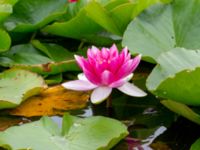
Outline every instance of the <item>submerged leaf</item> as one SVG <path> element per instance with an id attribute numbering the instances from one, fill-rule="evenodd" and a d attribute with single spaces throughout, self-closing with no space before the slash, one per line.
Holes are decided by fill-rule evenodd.
<path id="1" fill-rule="evenodd" d="M 49 118 L 45 117 L 40 120 L 20 126 L 10 128 L 5 131 L 0 133 L 0 146 L 1 148 L 17 150 L 18 149 L 25 149 L 46 150 L 44 149 L 53 150 L 102 150 L 108 150 L 110 149 L 128 134 L 127 129 L 122 123 L 116 120 L 104 117 L 92 117 L 83 119 L 79 118 L 72 119 L 72 116 L 66 115 L 63 119 L 63 128 L 69 128 L 68 132 L 64 132 L 62 136 L 57 125 Z M 67 122 L 72 122 L 68 125 Z"/>
<path id="2" fill-rule="evenodd" d="M 80 109 L 86 106 L 89 97 L 89 93 L 85 92 L 80 92 L 67 90 L 65 89 L 61 86 L 54 86 L 56 87 L 51 87 L 43 91 L 40 95 L 34 96 L 28 99 L 23 103 L 19 106 L 12 110 L 10 110 L 10 114 L 13 115 L 30 117 L 34 116 L 61 115 L 66 111 L 70 110 L 79 109 Z"/>

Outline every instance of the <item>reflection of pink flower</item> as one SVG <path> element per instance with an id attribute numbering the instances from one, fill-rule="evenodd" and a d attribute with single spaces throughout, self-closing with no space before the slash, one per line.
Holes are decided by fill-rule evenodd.
<path id="1" fill-rule="evenodd" d="M 77 2 L 79 0 L 68 0 L 70 3 Z"/>
<path id="2" fill-rule="evenodd" d="M 93 47 L 87 51 L 87 59 L 81 56 L 74 56 L 79 65 L 83 69 L 83 74 L 78 76 L 79 80 L 71 81 L 62 84 L 65 88 L 75 90 L 79 90 L 81 91 L 94 89 L 91 95 L 91 99 L 92 103 L 99 103 L 104 100 L 111 94 L 112 88 L 116 88 L 126 94 L 131 96 L 142 97 L 147 94 L 132 84 L 128 82 L 133 76 L 132 72 L 136 69 L 141 59 L 141 55 L 136 56 L 134 59 L 131 59 L 131 56 L 127 48 L 124 48 L 120 54 L 117 48 L 114 44 L 110 49 L 106 48 L 102 48 L 101 52 L 97 47 Z"/>

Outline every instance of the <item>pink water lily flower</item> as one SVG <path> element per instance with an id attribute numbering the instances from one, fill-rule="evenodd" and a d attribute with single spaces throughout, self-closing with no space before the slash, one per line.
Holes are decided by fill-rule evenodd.
<path id="1" fill-rule="evenodd" d="M 73 3 L 79 1 L 77 0 L 69 0 L 70 3 Z"/>
<path id="2" fill-rule="evenodd" d="M 90 98 L 92 103 L 97 104 L 101 102 L 107 98 L 111 93 L 113 88 L 116 88 L 122 92 L 128 95 L 137 97 L 141 97 L 146 96 L 146 93 L 131 83 L 127 82 L 133 77 L 133 72 L 138 66 L 141 59 L 141 55 L 136 56 L 134 59 L 131 59 L 131 55 L 128 51 L 127 46 L 119 53 L 117 48 L 115 44 L 109 49 L 105 48 L 99 49 L 93 46 L 92 48 L 87 50 L 87 59 L 81 56 L 74 55 L 76 60 L 83 71 L 83 74 L 79 74 L 78 77 L 79 80 L 70 81 L 62 84 L 62 86 L 68 89 L 76 90 L 81 91 L 85 91 L 94 89 L 92 93 Z"/>

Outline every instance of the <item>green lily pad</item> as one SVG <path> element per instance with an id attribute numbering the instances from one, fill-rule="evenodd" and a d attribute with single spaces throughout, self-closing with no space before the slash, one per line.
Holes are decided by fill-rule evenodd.
<path id="1" fill-rule="evenodd" d="M 161 54 L 161 56 L 157 58 L 158 64 L 153 70 L 149 76 L 147 80 L 146 85 L 149 91 L 158 96 L 163 98 L 172 100 L 186 104 L 193 105 L 200 105 L 200 100 L 199 102 L 200 96 L 199 92 L 200 86 L 200 82 L 198 82 L 198 81 L 200 74 L 200 50 L 190 50 L 181 48 L 177 48 L 168 52 Z"/>
<path id="2" fill-rule="evenodd" d="M 8 50 L 11 44 L 11 40 L 9 34 L 5 31 L 1 29 L 0 30 L 0 52 L 3 52 Z"/>
<path id="3" fill-rule="evenodd" d="M 133 54 L 139 53 L 143 54 L 145 60 L 154 63 L 160 54 L 164 52 L 168 51 L 175 47 L 183 47 L 189 49 L 200 49 L 200 28 L 199 24 L 200 22 L 200 17 L 199 15 L 200 11 L 199 6 L 200 8 L 200 0 L 191 0 L 189 3 L 188 0 L 174 0 L 172 4 L 166 5 L 161 5 L 163 4 L 156 5 L 148 9 L 138 17 L 129 24 L 127 30 L 126 30 L 123 38 L 123 42 L 122 42 L 124 46 L 128 46 L 132 53 Z"/>
<path id="4" fill-rule="evenodd" d="M 194 122 L 200 125 L 200 115 L 193 110 L 188 106 L 182 103 L 176 102 L 177 101 L 167 100 L 162 100 L 161 103 L 166 107 L 172 111 L 188 119 L 189 120 Z"/>
<path id="5" fill-rule="evenodd" d="M 133 19 L 139 15 L 143 10 L 154 4 L 161 2 L 160 0 L 137 0 L 133 2 L 127 2 L 120 5 L 115 8 L 114 8 L 110 11 L 112 18 L 115 22 L 119 29 L 121 33 L 124 33 L 128 25 L 131 21 Z M 167 3 L 166 1 L 165 3 Z"/>
<path id="6" fill-rule="evenodd" d="M 79 70 L 79 69 L 73 57 L 73 54 L 68 51 L 64 48 L 58 45 L 54 44 L 50 44 L 40 43 L 39 41 L 38 41 L 31 42 L 35 45 L 30 44 L 25 44 L 13 46 L 10 51 L 4 53 L 3 52 L 0 58 L 1 65 L 8 67 L 25 69 L 30 70 L 37 73 L 47 75 L 51 74 L 55 74 L 67 71 L 75 71 Z"/>
<path id="7" fill-rule="evenodd" d="M 74 117 L 69 115 L 64 115 L 63 121 L 62 134 L 61 132 L 56 124 L 48 117 L 44 117 L 38 121 L 37 121 L 20 126 L 12 127 L 3 132 L 0 133 L 0 147 L 4 148 L 7 150 L 11 149 L 15 150 L 20 149 L 29 149 L 42 150 L 46 149 L 51 150 L 101 150 L 108 150 L 110 149 L 128 134 L 127 130 L 125 125 L 116 120 L 100 116 L 87 118 L 83 119 Z"/>
<path id="8" fill-rule="evenodd" d="M 65 61 L 66 60 L 70 60 L 74 59 L 74 54 L 70 52 L 61 46 L 56 44 L 50 43 L 46 44 L 48 43 L 41 43 L 41 42 L 37 40 L 34 40 L 31 42 L 34 47 L 41 51 L 45 54 L 52 60 L 55 62 Z"/>
<path id="9" fill-rule="evenodd" d="M 13 11 L 13 5 L 19 0 L 1 0 L 0 3 L 0 22 L 1 22 L 7 18 Z"/>
<path id="10" fill-rule="evenodd" d="M 96 23 L 91 19 L 87 16 L 85 8 L 84 8 L 79 11 L 79 12 L 76 16 L 68 21 L 64 22 L 57 22 L 44 28 L 43 31 L 49 33 L 61 36 L 73 38 L 78 39 L 83 39 L 90 35 L 98 32 L 102 30 L 102 27 Z"/>
<path id="11" fill-rule="evenodd" d="M 48 76 L 45 78 L 45 82 L 49 85 L 60 84 L 63 80 L 62 73 L 59 74 Z"/>
<path id="12" fill-rule="evenodd" d="M 61 36 L 73 38 L 78 39 L 86 39 L 89 41 L 94 38 L 93 34 L 97 35 L 96 34 L 105 30 L 112 34 L 117 35 L 121 37 L 126 27 L 131 20 L 147 7 L 160 1 L 158 0 L 151 0 L 147 2 L 143 0 L 139 0 L 135 2 L 127 1 L 128 0 L 119 1 L 115 0 L 105 4 L 103 4 L 97 1 L 90 1 L 87 3 L 82 4 L 78 3 L 71 8 L 75 8 L 77 7 L 79 11 L 75 10 L 75 12 L 70 11 L 71 16 L 75 16 L 69 20 L 65 22 L 57 22 L 44 28 L 43 31 L 49 33 Z M 78 7 L 81 7 L 78 5 L 82 5 L 81 9 Z M 99 37 L 103 38 L 102 36 Z"/>
<path id="13" fill-rule="evenodd" d="M 200 148 L 200 138 L 194 142 L 191 147 L 190 150 L 199 150 Z"/>
<path id="14" fill-rule="evenodd" d="M 97 3 L 94 1 L 93 1 L 90 3 L 85 7 L 87 14 L 89 17 L 90 18 L 101 26 L 108 31 L 114 34 L 119 35 L 123 35 L 120 32 L 119 27 L 118 29 L 117 25 L 109 14 L 109 12 L 103 7 L 98 3 Z"/>
<path id="15" fill-rule="evenodd" d="M 8 67 L 12 67 L 14 65 L 19 65 L 21 64 L 26 65 L 30 65 L 45 64 L 51 61 L 52 60 L 44 55 L 30 44 L 23 44 L 21 45 L 17 45 L 12 47 L 8 52 L 2 53 L 1 60 L 1 65 L 8 66 Z"/>
<path id="16" fill-rule="evenodd" d="M 7 30 L 11 31 L 20 32 L 31 32 L 36 30 L 39 28 L 40 28 L 54 20 L 60 17 L 64 14 L 66 13 L 66 4 L 67 4 L 66 0 L 56 0 L 58 1 L 52 0 L 21 0 L 14 6 L 13 10 L 13 14 L 4 22 L 4 26 L 5 26 Z"/>
<path id="17" fill-rule="evenodd" d="M 7 108 L 11 108 L 15 107 L 28 98 L 41 92 L 41 90 L 47 87 L 42 77 L 41 77 L 34 73 L 28 71 L 16 69 L 10 69 L 12 70 L 8 70 L 0 74 L 0 109 Z"/>

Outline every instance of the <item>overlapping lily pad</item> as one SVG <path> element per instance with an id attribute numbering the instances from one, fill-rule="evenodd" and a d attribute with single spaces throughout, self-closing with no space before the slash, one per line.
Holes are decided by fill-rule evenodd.
<path id="1" fill-rule="evenodd" d="M 7 32 L 1 29 L 0 30 L 0 52 L 3 52 L 8 50 L 11 44 L 11 40 L 10 37 Z"/>
<path id="2" fill-rule="evenodd" d="M 123 40 L 123 45 L 129 47 L 133 54 L 140 53 L 144 56 L 147 61 L 151 62 L 155 62 L 159 55 L 163 52 L 168 51 L 175 47 L 183 47 L 189 49 L 200 49 L 200 25 L 199 27 L 200 19 L 200 14 L 199 16 L 200 11 L 199 6 L 200 8 L 200 0 L 192 0 L 188 2 L 188 0 L 174 0 L 171 4 L 167 5 L 163 5 L 161 4 L 151 7 L 130 23 L 124 35 Z"/>
<path id="3" fill-rule="evenodd" d="M 175 49 L 162 54 L 157 60 L 158 61 L 158 65 L 154 68 L 152 72 L 149 76 L 146 83 L 147 87 L 151 92 L 160 97 L 168 99 L 177 101 L 185 104 L 194 105 L 200 105 L 200 96 L 199 92 L 200 86 L 200 82 L 198 82 L 200 74 L 200 50 L 190 50 L 181 48 L 177 48 Z"/>
<path id="4" fill-rule="evenodd" d="M 70 70 L 78 70 L 78 68 L 74 60 L 73 55 L 73 54 L 68 51 L 64 48 L 58 45 L 54 44 L 49 44 L 41 43 L 38 41 L 34 41 L 33 44 L 25 44 L 13 46 L 9 52 L 3 53 L 0 57 L 0 61 L 3 66 L 18 68 L 30 70 L 37 73 L 42 74 L 48 75 L 51 74 L 55 74 L 63 72 Z"/>
<path id="5" fill-rule="evenodd" d="M 13 5 L 19 0 L 1 0 L 0 3 L 0 23 L 8 17 L 13 11 Z"/>
<path id="6" fill-rule="evenodd" d="M 10 108 L 15 107 L 25 100 L 29 97 L 35 95 L 39 93 L 47 86 L 42 78 L 36 74 L 28 71 L 17 69 L 10 69 L 12 70 L 8 70 L 0 74 L 0 109 L 6 108 Z"/>
<path id="7" fill-rule="evenodd" d="M 196 140 L 194 144 L 193 143 L 190 149 L 191 150 L 196 150 L 200 149 L 200 139 Z"/>
<path id="8" fill-rule="evenodd" d="M 65 12 L 66 14 L 66 4 L 67 4 L 66 0 L 56 0 L 58 1 L 52 0 L 21 0 L 14 6 L 13 10 L 13 14 L 4 22 L 5 27 L 10 31 L 21 32 L 30 32 L 34 31 L 39 28 L 62 16 Z"/>
<path id="9" fill-rule="evenodd" d="M 71 12 L 70 10 L 70 13 L 73 17 L 69 20 L 65 22 L 57 22 L 53 24 L 46 27 L 43 31 L 46 32 L 57 35 L 67 37 L 78 39 L 86 39 L 89 41 L 93 41 L 98 40 L 105 41 L 109 39 L 115 40 L 117 38 L 112 36 L 114 35 L 109 35 L 109 36 L 105 34 L 104 35 L 100 34 L 99 36 L 99 32 L 105 31 L 105 30 L 112 34 L 117 35 L 121 37 L 126 27 L 130 21 L 142 11 L 146 8 L 155 3 L 160 2 L 159 0 L 152 0 L 148 1 L 140 0 L 133 2 L 125 0 L 121 1 L 119 1 L 115 0 L 108 3 L 103 5 L 103 4 L 97 1 L 91 1 L 86 4 L 79 9 L 81 11 Z M 77 5 L 77 9 L 80 3 L 78 3 L 75 5 L 73 5 L 73 9 Z"/>
<path id="10" fill-rule="evenodd" d="M 116 120 L 103 117 L 93 117 L 82 119 L 73 117 L 69 115 L 65 115 L 63 121 L 62 134 L 58 127 L 50 118 L 46 117 L 42 118 L 41 120 L 37 121 L 27 124 L 10 128 L 5 131 L 0 133 L 0 147 L 4 148 L 7 150 L 11 149 L 15 150 L 20 149 L 29 149 L 42 150 L 46 149 L 51 150 L 95 150 L 99 149 L 109 150 L 117 143 L 128 134 L 127 130 L 125 125 Z"/>
<path id="11" fill-rule="evenodd" d="M 85 107 L 86 107 L 89 97 L 89 92 L 73 91 L 65 89 L 61 86 L 55 86 L 47 89 L 46 89 L 39 94 L 35 96 L 33 96 L 29 98 L 19 106 L 9 111 L 10 116 L 11 115 L 29 117 L 40 116 L 44 116 L 63 115 L 65 111 L 81 109 Z"/>

